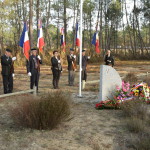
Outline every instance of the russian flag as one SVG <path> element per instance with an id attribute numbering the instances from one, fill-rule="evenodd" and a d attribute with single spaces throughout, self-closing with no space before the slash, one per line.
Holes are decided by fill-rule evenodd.
<path id="1" fill-rule="evenodd" d="M 99 39 L 98 32 L 95 32 L 92 40 L 92 44 L 95 45 L 95 49 L 96 53 L 98 53 L 99 55 L 100 51 L 100 47 L 99 49 L 100 44 L 99 43 Z"/>
<path id="2" fill-rule="evenodd" d="M 39 48 L 40 52 L 43 52 L 43 48 L 45 44 L 44 45 L 44 40 L 42 28 L 42 22 L 39 18 L 38 23 L 38 38 L 37 47 Z"/>
<path id="3" fill-rule="evenodd" d="M 65 41 L 64 28 L 61 28 L 60 33 L 61 33 L 60 44 L 63 48 L 64 53 L 66 51 L 65 48 L 66 44 Z"/>
<path id="4" fill-rule="evenodd" d="M 78 21 L 76 24 L 76 46 L 80 47 L 80 41 L 79 34 L 79 30 Z"/>
<path id="5" fill-rule="evenodd" d="M 28 29 L 27 22 L 25 22 L 24 25 L 23 31 L 21 36 L 20 39 L 19 46 L 23 48 L 23 52 L 27 60 L 28 59 L 29 59 L 30 43 L 28 35 Z"/>

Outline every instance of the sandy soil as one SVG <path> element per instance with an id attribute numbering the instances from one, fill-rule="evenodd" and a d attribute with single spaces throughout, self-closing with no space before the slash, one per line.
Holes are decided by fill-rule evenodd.
<path id="1" fill-rule="evenodd" d="M 66 67 L 64 67 L 64 71 L 61 77 L 60 86 L 61 90 L 65 90 L 71 92 L 72 96 L 73 102 L 71 106 L 71 115 L 72 119 L 68 122 L 63 123 L 55 129 L 51 131 L 43 131 L 33 130 L 29 129 L 17 128 L 11 119 L 9 111 L 10 107 L 15 107 L 19 101 L 21 101 L 24 96 L 33 96 L 30 94 L 10 97 L 4 99 L 0 99 L 0 150 L 120 150 L 124 148 L 124 141 L 121 141 L 124 131 L 123 125 L 120 118 L 121 110 L 96 110 L 94 107 L 97 100 L 98 102 L 98 83 L 93 85 L 87 85 L 86 89 L 83 93 L 83 98 L 78 98 L 78 72 L 76 75 L 76 83 L 75 87 L 71 87 L 67 86 L 67 74 Z M 140 80 L 144 77 L 149 70 L 149 64 L 137 64 L 136 66 L 128 64 L 126 65 L 117 64 L 116 70 L 120 73 L 121 77 L 125 76 L 129 72 L 133 72 L 138 74 Z M 42 66 L 41 71 L 40 83 L 39 87 L 40 93 L 53 91 L 51 82 L 52 80 L 52 75 L 49 67 L 45 66 Z M 20 91 L 29 89 L 29 78 L 26 74 L 25 68 L 17 68 L 14 83 L 14 91 Z M 90 65 L 88 71 L 88 80 L 99 80 L 99 65 Z M 4 93 L 3 92 L 2 82 L 0 80 L 0 94 Z"/>

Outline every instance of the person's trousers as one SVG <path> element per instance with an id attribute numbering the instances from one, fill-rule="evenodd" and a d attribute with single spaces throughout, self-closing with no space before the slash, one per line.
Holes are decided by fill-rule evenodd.
<path id="1" fill-rule="evenodd" d="M 11 93 L 12 93 L 13 89 L 13 79 L 12 74 L 9 75 L 2 75 L 3 79 L 3 80 L 4 94 Z"/>
<path id="2" fill-rule="evenodd" d="M 82 80 L 85 80 L 86 83 L 87 77 L 87 71 L 86 70 L 82 70 Z"/>
<path id="3" fill-rule="evenodd" d="M 37 91 L 38 91 L 38 87 L 39 79 L 40 74 L 39 74 L 38 70 L 35 70 L 32 74 L 32 76 L 30 78 L 30 87 L 32 90 L 35 85 L 37 87 Z"/>
<path id="4" fill-rule="evenodd" d="M 54 69 L 52 70 L 53 76 L 53 85 L 54 89 L 60 88 L 58 86 L 61 72 L 62 71 Z"/>
<path id="5" fill-rule="evenodd" d="M 69 70 L 68 73 L 68 81 L 69 85 L 72 85 L 70 86 L 74 85 L 75 73 L 73 70 Z"/>

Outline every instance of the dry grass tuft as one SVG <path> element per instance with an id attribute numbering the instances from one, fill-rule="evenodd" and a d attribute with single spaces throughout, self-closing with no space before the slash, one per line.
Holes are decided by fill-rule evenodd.
<path id="1" fill-rule="evenodd" d="M 128 143 L 130 145 L 135 149 L 140 150 L 149 150 L 150 148 L 150 141 L 149 143 L 150 137 L 150 127 L 149 129 L 150 123 L 150 113 L 148 107 L 149 107 L 144 101 L 137 99 L 136 100 L 124 103 L 121 107 L 124 115 L 125 117 L 125 121 L 126 127 L 131 134 L 131 136 L 133 132 L 134 133 L 132 137 L 129 138 L 131 138 Z"/>
<path id="2" fill-rule="evenodd" d="M 123 113 L 125 117 L 132 117 L 130 118 L 134 117 L 142 119 L 146 119 L 147 115 L 147 106 L 144 101 L 137 99 L 136 100 L 127 102 L 121 105 L 121 109 L 123 110 Z"/>
<path id="3" fill-rule="evenodd" d="M 136 83 L 138 79 L 136 75 L 133 73 L 131 72 L 129 73 L 125 76 L 124 81 L 128 82 L 132 84 L 132 83 Z"/>
<path id="4" fill-rule="evenodd" d="M 70 114 L 70 110 L 69 99 L 70 101 L 69 95 L 68 97 L 66 93 L 58 92 L 54 92 L 56 93 L 50 93 L 40 98 L 34 97 L 36 98 L 30 97 L 32 98 L 28 97 L 28 101 L 27 99 L 22 100 L 22 101 L 18 106 L 18 107 L 12 110 L 11 114 L 14 121 L 17 125 L 29 128 L 41 130 L 46 129 L 52 129 L 54 128 L 62 122 L 64 121 L 68 121 L 66 120 L 69 119 Z"/>
<path id="5" fill-rule="evenodd" d="M 143 131 L 145 131 L 146 128 L 145 123 L 144 121 L 140 119 L 135 117 L 130 117 L 132 118 L 128 118 L 126 121 L 127 127 L 129 131 L 135 133 L 139 133 Z"/>
<path id="6" fill-rule="evenodd" d="M 141 134 L 138 136 L 138 140 L 139 141 L 135 142 L 135 145 L 136 149 L 141 150 L 150 150 L 150 133 L 143 133 L 145 134 Z"/>
<path id="7" fill-rule="evenodd" d="M 143 80 L 143 82 L 147 83 L 150 87 L 150 76 L 146 76 Z"/>

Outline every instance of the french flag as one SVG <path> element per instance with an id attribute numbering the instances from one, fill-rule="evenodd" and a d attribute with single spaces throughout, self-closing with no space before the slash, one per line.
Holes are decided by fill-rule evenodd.
<path id="1" fill-rule="evenodd" d="M 42 28 L 42 22 L 39 18 L 38 23 L 38 38 L 37 47 L 38 47 L 40 52 L 42 53 L 43 52 L 43 48 L 45 44 L 44 41 L 43 33 Z"/>
<path id="2" fill-rule="evenodd" d="M 76 46 L 80 47 L 80 43 L 79 32 L 79 26 L 77 21 L 76 26 Z"/>
<path id="3" fill-rule="evenodd" d="M 60 33 L 61 33 L 60 44 L 63 48 L 64 53 L 66 51 L 65 48 L 66 44 L 65 41 L 64 28 L 61 28 Z"/>
<path id="4" fill-rule="evenodd" d="M 28 26 L 26 21 L 24 24 L 24 26 L 23 31 L 21 36 L 20 39 L 19 46 L 23 48 L 23 52 L 27 60 L 28 59 L 29 59 L 30 44 L 28 33 Z"/>
<path id="5" fill-rule="evenodd" d="M 95 50 L 98 55 L 100 52 L 100 50 L 99 45 L 100 47 L 99 41 L 99 37 L 98 32 L 95 32 L 92 40 L 92 44 L 95 45 Z"/>

